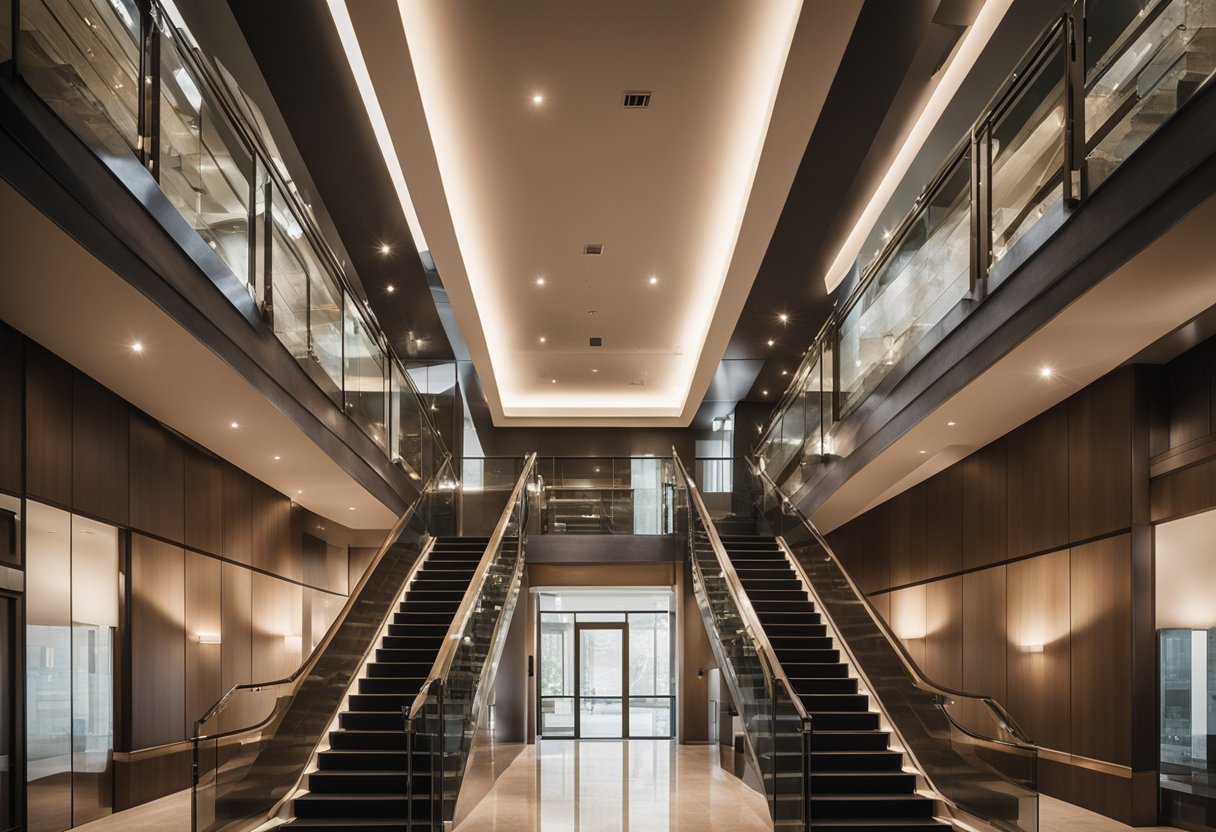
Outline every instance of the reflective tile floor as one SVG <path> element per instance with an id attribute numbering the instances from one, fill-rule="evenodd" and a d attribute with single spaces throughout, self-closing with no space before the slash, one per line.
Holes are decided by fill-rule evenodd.
<path id="1" fill-rule="evenodd" d="M 459 832 L 597 832 L 601 830 L 644 832 L 735 830 L 742 832 L 770 830 L 766 805 L 759 795 L 719 767 L 707 746 L 680 746 L 668 741 L 590 741 L 550 740 L 525 748 L 505 771 L 488 795 L 459 826 Z M 188 790 L 75 829 L 91 832 L 185 832 L 190 829 Z M 1051 798 L 1040 798 L 1040 832 L 1132 832 L 1128 826 Z M 1156 827 L 1135 832 L 1167 831 Z"/>

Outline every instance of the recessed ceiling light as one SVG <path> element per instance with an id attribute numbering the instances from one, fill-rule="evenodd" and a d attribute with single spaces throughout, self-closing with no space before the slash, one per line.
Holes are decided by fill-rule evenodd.
<path id="1" fill-rule="evenodd" d="M 946 425 L 952 427 L 956 425 L 956 421 L 948 421 Z"/>
<path id="2" fill-rule="evenodd" d="M 789 315 L 784 313 L 783 313 L 778 316 L 780 322 L 784 324 L 789 322 Z"/>
<path id="3" fill-rule="evenodd" d="M 596 368 L 592 368 L 591 371 L 594 374 L 599 372 L 600 371 Z"/>
<path id="4" fill-rule="evenodd" d="M 230 428 L 235 429 L 239 428 L 239 423 L 235 421 L 234 421 L 230 423 Z"/>
<path id="5" fill-rule="evenodd" d="M 767 391 L 766 389 L 761 391 L 761 395 L 763 396 L 767 396 L 768 394 L 768 389 Z"/>
<path id="6" fill-rule="evenodd" d="M 553 378 L 555 379 L 551 379 L 551 383 L 553 384 L 557 384 L 557 379 Z"/>
<path id="7" fill-rule="evenodd" d="M 276 461 L 280 461 L 281 460 L 281 456 L 280 455 L 276 455 L 272 458 Z"/>
<path id="8" fill-rule="evenodd" d="M 350 511 L 355 511 L 357 507 L 353 506 L 349 506 L 348 509 Z"/>
<path id="9" fill-rule="evenodd" d="M 783 376 L 787 376 L 788 375 L 788 371 L 783 369 L 780 374 Z"/>
<path id="10" fill-rule="evenodd" d="M 538 277 L 535 281 L 537 286 L 544 286 L 546 282 L 545 277 Z"/>
<path id="11" fill-rule="evenodd" d="M 653 286 L 657 284 L 658 280 L 657 276 L 651 276 L 648 280 L 649 284 Z"/>
<path id="12" fill-rule="evenodd" d="M 130 348 L 132 352 L 138 354 L 143 352 L 143 346 L 141 342 L 136 341 L 131 344 Z"/>
<path id="13" fill-rule="evenodd" d="M 301 489 L 299 489 L 296 491 L 297 495 L 301 495 L 303 494 L 303 490 Z"/>
<path id="14" fill-rule="evenodd" d="M 393 294 L 395 291 L 395 286 L 392 284 L 388 284 L 386 287 L 386 292 L 389 294 Z"/>
<path id="15" fill-rule="evenodd" d="M 546 343 L 547 340 L 545 336 L 540 336 L 538 340 L 539 340 L 539 343 Z"/>
<path id="16" fill-rule="evenodd" d="M 926 455 L 927 454 L 927 450 L 921 450 L 918 452 L 922 455 Z"/>
<path id="17" fill-rule="evenodd" d="M 771 347 L 775 345 L 775 343 L 774 339 L 768 339 L 767 344 L 770 348 Z"/>
<path id="18" fill-rule="evenodd" d="M 544 99 L 543 95 L 538 94 L 534 94 L 531 100 L 534 105 L 539 105 L 543 103 Z"/>
<path id="19" fill-rule="evenodd" d="M 1045 367 L 1040 368 L 1039 373 L 1040 377 L 1044 378 L 1044 379 L 1053 377 L 1054 371 L 1051 367 L 1043 366 Z"/>
<path id="20" fill-rule="evenodd" d="M 379 252 L 383 255 L 389 255 L 392 251 L 392 246 L 387 243 L 381 243 L 379 247 Z"/>

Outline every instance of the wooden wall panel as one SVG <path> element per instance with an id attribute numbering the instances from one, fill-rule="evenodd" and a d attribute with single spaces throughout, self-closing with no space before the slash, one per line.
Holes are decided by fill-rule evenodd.
<path id="1" fill-rule="evenodd" d="M 255 679 L 272 679 L 287 676 L 299 666 L 302 658 L 302 586 L 256 572 L 253 575 L 253 644 L 252 667 Z"/>
<path id="2" fill-rule="evenodd" d="M 22 458 L 25 362 L 23 335 L 0 322 L 0 408 L 0 490 L 15 494 L 22 491 Z"/>
<path id="3" fill-rule="evenodd" d="M 353 547 L 349 547 L 348 575 L 348 593 L 353 592 L 378 550 L 370 547 Z"/>
<path id="4" fill-rule="evenodd" d="M 26 390 L 25 413 L 26 435 L 26 490 L 29 496 L 63 506 L 70 506 L 72 498 L 72 368 L 53 354 L 32 342 L 26 341 Z"/>
<path id="5" fill-rule="evenodd" d="M 184 607 L 185 623 L 185 675 L 186 689 L 184 730 L 192 737 L 195 722 L 223 693 L 221 678 L 221 654 L 224 643 L 202 643 L 200 635 L 222 635 L 221 584 L 222 562 L 215 558 L 188 551 L 184 555 L 185 593 Z"/>
<path id="6" fill-rule="evenodd" d="M 302 532 L 297 525 L 293 531 L 292 504 L 290 499 L 265 486 L 269 492 L 267 503 L 269 514 L 268 526 L 271 551 L 276 564 L 275 573 L 294 581 L 301 581 L 303 577 L 302 561 L 300 551 L 302 539 Z"/>
<path id="7" fill-rule="evenodd" d="M 184 449 L 182 441 L 145 415 L 132 409 L 130 423 L 130 523 L 133 528 L 176 542 L 182 542 L 184 526 Z"/>
<path id="8" fill-rule="evenodd" d="M 1212 383 L 1211 375 L 1213 346 L 1210 341 L 1205 343 L 1177 357 L 1167 365 L 1169 432 L 1169 448 L 1176 448 L 1187 443 L 1207 436 L 1212 433 L 1211 412 Z"/>
<path id="9" fill-rule="evenodd" d="M 1072 754 L 1129 766 L 1131 755 L 1131 651 L 1132 635 L 1131 612 L 1131 535 L 1121 535 L 1072 548 L 1070 580 L 1072 657 L 1071 687 L 1072 691 Z"/>
<path id="10" fill-rule="evenodd" d="M 223 466 L 219 459 L 198 448 L 186 446 L 184 458 L 184 522 L 183 539 L 187 546 L 217 555 L 223 554 L 223 493 L 222 484 Z"/>
<path id="11" fill-rule="evenodd" d="M 956 464 L 926 481 L 923 485 L 926 496 L 926 579 L 962 571 L 963 488 L 962 465 Z"/>
<path id="12" fill-rule="evenodd" d="M 1006 586 L 1006 566 L 997 566 L 992 568 L 965 574 L 963 578 L 963 689 L 969 692 L 991 696 L 1002 702 L 1006 700 L 1007 684 Z"/>
<path id="13" fill-rule="evenodd" d="M 1005 558 L 1007 511 L 1006 486 L 1006 446 L 1004 440 L 998 440 L 973 454 L 962 462 L 963 496 L 963 530 L 962 543 L 964 568 L 974 568 L 998 562 Z"/>
<path id="14" fill-rule="evenodd" d="M 1009 642 L 1007 707 L 1013 716 L 1039 745 L 1067 753 L 1071 747 L 1071 698 L 1070 583 L 1069 550 L 1063 550 L 1013 563 L 1008 566 L 1008 619 Z"/>
<path id="15" fill-rule="evenodd" d="M 347 549 L 320 539 L 310 534 L 304 534 L 302 542 L 303 581 L 306 585 L 344 594 L 348 593 L 348 572 Z M 374 554 L 375 550 L 369 550 Z"/>
<path id="16" fill-rule="evenodd" d="M 1166 475 L 1153 480 L 1151 484 L 1151 522 L 1157 523 L 1210 509 L 1216 505 L 1216 458 Z"/>
<path id="17" fill-rule="evenodd" d="M 890 586 L 900 586 L 921 581 L 926 578 L 926 514 L 927 494 L 925 486 L 921 484 L 905 491 L 891 500 L 890 505 Z"/>
<path id="18" fill-rule="evenodd" d="M 246 564 L 252 563 L 252 478 L 234 466 L 224 462 L 222 478 L 223 518 L 223 556 L 231 560 Z"/>
<path id="19" fill-rule="evenodd" d="M 131 682 L 132 746 L 134 750 L 185 740 L 185 653 L 184 566 L 183 549 L 134 533 L 131 545 L 131 651 L 130 662 Z"/>
<path id="20" fill-rule="evenodd" d="M 873 605 L 881 617 L 890 625 L 891 623 L 891 593 L 884 592 L 870 596 L 870 600 Z"/>
<path id="21" fill-rule="evenodd" d="M 1065 547 L 1069 541 L 1069 489 L 1068 444 L 1069 420 L 1067 403 L 1062 403 L 1025 424 L 1007 436 L 1007 495 L 1008 513 L 1006 554 L 1009 558 Z"/>
<path id="22" fill-rule="evenodd" d="M 956 577 L 935 581 L 926 585 L 926 629 L 924 670 L 931 680 L 947 687 L 963 689 L 962 659 L 963 627 L 962 593 L 963 587 L 963 577 Z"/>
<path id="23" fill-rule="evenodd" d="M 280 574 L 281 560 L 273 527 L 273 508 L 275 493 L 268 486 L 256 479 L 250 480 L 251 545 L 252 566 L 275 574 Z"/>
<path id="24" fill-rule="evenodd" d="M 883 504 L 868 512 L 859 530 L 859 537 L 853 545 L 860 560 L 858 567 L 853 573 L 864 593 L 870 593 L 890 588 L 890 557 L 891 549 L 890 508 L 889 504 Z"/>
<path id="25" fill-rule="evenodd" d="M 128 526 L 129 405 L 96 382 L 79 372 L 75 372 L 73 387 L 73 509 L 121 526 Z"/>
<path id="26" fill-rule="evenodd" d="M 254 681 L 252 666 L 252 572 L 245 567 L 223 562 L 221 573 L 221 631 L 223 641 L 220 652 L 221 666 L 221 688 L 226 691 L 236 684 Z M 233 705 L 219 716 L 219 725 L 223 731 L 253 723 L 253 713 L 247 697 L 239 697 Z"/>
<path id="27" fill-rule="evenodd" d="M 924 584 L 889 592 L 890 604 L 889 622 L 896 635 L 904 644 L 909 654 L 918 665 L 923 667 L 925 663 L 926 607 L 926 590 Z"/>
<path id="28" fill-rule="evenodd" d="M 1069 400 L 1069 502 L 1070 542 L 1077 542 L 1127 528 L 1131 525 L 1132 491 L 1132 374 L 1129 368 L 1116 372 L 1090 385 Z"/>

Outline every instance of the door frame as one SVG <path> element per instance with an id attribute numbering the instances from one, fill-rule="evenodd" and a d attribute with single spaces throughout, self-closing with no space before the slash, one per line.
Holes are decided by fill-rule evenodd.
<path id="1" fill-rule="evenodd" d="M 621 697 L 622 709 L 621 732 L 620 737 L 596 737 L 592 739 L 629 739 L 629 638 L 628 617 L 623 621 L 615 622 L 580 622 L 575 618 L 574 629 L 574 739 L 583 739 L 581 721 L 581 703 L 583 698 L 594 699 L 612 699 L 618 697 L 606 696 L 583 697 L 582 690 L 581 637 L 582 632 L 588 630 L 615 630 L 621 632 Z"/>

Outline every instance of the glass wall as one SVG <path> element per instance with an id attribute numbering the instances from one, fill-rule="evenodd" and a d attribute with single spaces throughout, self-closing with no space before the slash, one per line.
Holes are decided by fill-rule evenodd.
<path id="1" fill-rule="evenodd" d="M 1162 788 L 1216 799 L 1216 768 L 1212 745 L 1216 732 L 1216 630 L 1166 629 L 1159 631 L 1160 737 L 1160 768 Z"/>
<path id="2" fill-rule="evenodd" d="M 114 687 L 114 639 L 118 624 L 118 576 L 119 544 L 118 529 L 31 501 L 27 506 L 26 641 L 27 826 L 30 832 L 55 832 L 108 815 L 112 810 Z"/>
<path id="3" fill-rule="evenodd" d="M 666 590 L 603 590 L 539 592 L 538 661 L 538 735 L 550 738 L 666 738 L 674 736 L 674 660 L 671 592 Z"/>
<path id="4" fill-rule="evenodd" d="M 18 598 L 0 593 L 0 829 L 16 829 L 19 785 L 17 778 L 18 769 L 16 749 L 16 704 L 19 694 L 17 685 L 22 681 L 17 671 L 18 661 L 17 641 L 19 629 Z"/>
<path id="5" fill-rule="evenodd" d="M 672 465 L 670 457 L 546 457 L 538 460 L 537 467 L 543 481 L 541 534 L 629 534 L 648 535 L 671 533 L 671 499 Z"/>

